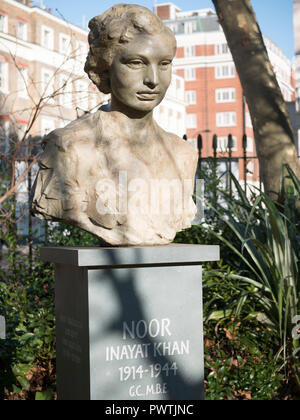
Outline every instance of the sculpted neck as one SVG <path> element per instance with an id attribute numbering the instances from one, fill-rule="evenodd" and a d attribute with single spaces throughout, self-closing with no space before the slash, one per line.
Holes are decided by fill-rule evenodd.
<path id="1" fill-rule="evenodd" d="M 125 124 L 127 129 L 134 131 L 138 135 L 147 132 L 153 131 L 155 127 L 155 123 L 153 117 L 153 111 L 148 112 L 138 111 L 127 107 L 120 103 L 112 97 L 111 103 L 111 107 L 110 111 L 118 114 L 118 119 L 121 124 Z"/>

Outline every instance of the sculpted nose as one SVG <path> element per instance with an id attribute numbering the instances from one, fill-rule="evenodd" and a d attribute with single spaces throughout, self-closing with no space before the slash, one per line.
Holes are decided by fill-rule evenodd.
<path id="1" fill-rule="evenodd" d="M 144 84 L 149 87 L 153 89 L 154 88 L 158 85 L 158 78 L 157 69 L 153 66 L 149 66 L 147 69 L 147 71 L 144 78 Z"/>

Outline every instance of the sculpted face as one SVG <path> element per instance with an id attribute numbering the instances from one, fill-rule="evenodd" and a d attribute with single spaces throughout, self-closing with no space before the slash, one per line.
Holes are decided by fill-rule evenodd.
<path id="1" fill-rule="evenodd" d="M 155 35 L 148 35 L 144 34 L 138 35 L 121 49 L 115 56 L 110 71 L 110 81 L 112 96 L 112 109 L 128 109 L 145 113 L 151 112 L 163 99 L 170 84 L 172 75 L 172 63 L 175 53 L 175 47 L 168 32 Z"/>

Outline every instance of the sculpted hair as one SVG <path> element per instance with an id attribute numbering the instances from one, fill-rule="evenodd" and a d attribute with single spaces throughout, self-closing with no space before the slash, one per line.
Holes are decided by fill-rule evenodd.
<path id="1" fill-rule="evenodd" d="M 174 45 L 174 56 L 176 51 L 176 40 L 171 30 L 164 25 L 160 19 L 145 7 L 128 4 L 118 4 L 109 9 L 105 13 L 94 18 L 89 23 L 90 32 L 88 38 L 90 49 L 85 66 L 85 71 L 93 82 L 101 92 L 107 94 L 111 93 L 109 75 L 109 70 L 116 53 L 124 44 L 130 42 L 137 34 L 158 34 L 162 32 L 167 32 L 170 36 L 170 40 Z"/>

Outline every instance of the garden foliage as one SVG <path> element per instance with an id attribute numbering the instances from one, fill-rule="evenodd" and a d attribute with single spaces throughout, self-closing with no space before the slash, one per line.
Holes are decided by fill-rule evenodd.
<path id="1" fill-rule="evenodd" d="M 231 337 L 232 349 L 236 337 L 239 342 L 241 333 L 247 325 L 253 325 L 244 337 L 248 340 L 252 335 L 252 348 L 260 349 L 260 363 L 255 363 L 256 369 L 264 363 L 266 372 L 273 366 L 273 377 L 281 375 L 295 384 L 295 389 L 299 390 L 300 380 L 300 364 L 296 352 L 300 345 L 299 340 L 293 339 L 294 318 L 300 314 L 300 277 L 299 273 L 300 237 L 300 229 L 298 205 L 300 196 L 300 184 L 289 167 L 285 166 L 282 172 L 281 200 L 277 203 L 272 202 L 263 192 L 253 188 L 251 194 L 246 194 L 237 180 L 231 175 L 234 186 L 234 195 L 224 187 L 221 178 L 214 177 L 214 168 L 210 166 L 203 175 L 211 178 L 210 187 L 206 193 L 207 218 L 202 225 L 193 227 L 191 231 L 179 235 L 177 241 L 194 243 L 220 243 L 222 251 L 222 257 L 228 265 L 224 271 L 224 267 L 211 267 L 206 271 L 204 283 L 206 326 L 208 332 L 220 325 L 235 323 L 241 323 L 238 336 L 227 334 L 226 338 Z M 262 349 L 262 343 L 270 341 L 269 337 L 273 338 L 266 349 Z M 260 333 L 253 342 L 257 329 Z M 246 366 L 239 373 L 247 371 Z M 272 390 L 275 396 L 277 387 Z M 218 200 L 215 199 L 217 190 Z"/>
<path id="2" fill-rule="evenodd" d="M 205 363 L 206 398 L 212 400 L 229 399 L 272 399 L 295 398 L 299 387 L 299 359 L 295 352 L 300 343 L 292 337 L 293 315 L 300 314 L 299 293 L 299 281 L 300 230 L 297 206 L 300 193 L 300 184 L 290 169 L 285 167 L 282 176 L 282 200 L 275 204 L 261 191 L 254 189 L 247 195 L 232 175 L 233 194 L 229 192 L 221 177 L 217 177 L 214 162 L 202 169 L 206 187 L 205 196 L 206 216 L 204 222 L 178 235 L 175 242 L 205 244 L 221 244 L 221 262 L 206 265 L 204 273 Z M 53 267 L 39 261 L 39 249 L 34 246 L 32 260 L 16 238 L 16 229 L 12 209 L 10 218 L 1 219 L 1 238 L 5 246 L 2 253 L 0 276 L 0 315 L 4 315 L 7 323 L 7 340 L 0 340 L 0 399 L 55 399 L 55 339 L 54 278 Z M 97 239 L 77 229 L 59 224 L 48 224 L 45 241 L 56 246 L 97 246 Z M 7 205 L 13 209 L 13 201 Z"/>

